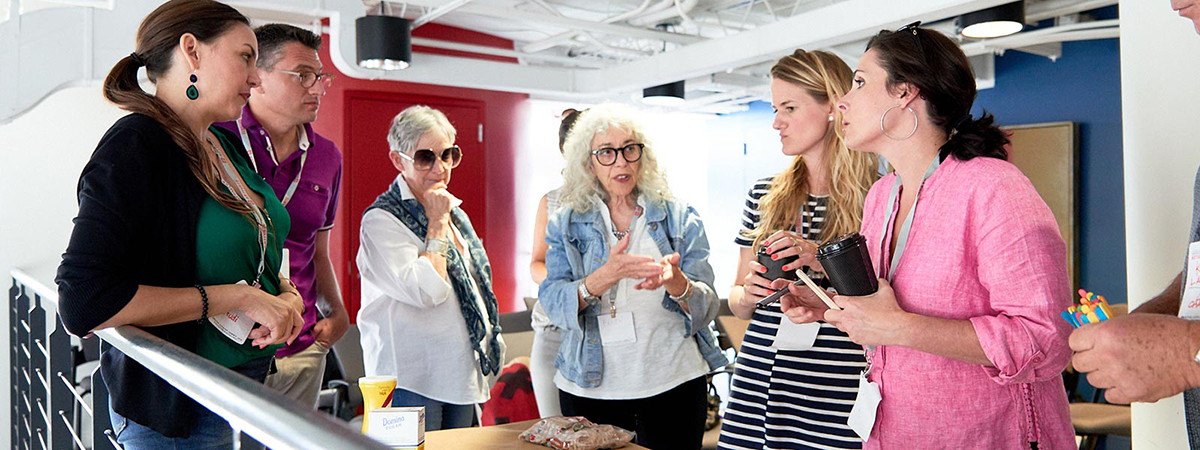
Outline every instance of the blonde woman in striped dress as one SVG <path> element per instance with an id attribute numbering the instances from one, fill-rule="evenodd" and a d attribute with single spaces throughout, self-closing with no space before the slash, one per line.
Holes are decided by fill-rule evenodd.
<path id="1" fill-rule="evenodd" d="M 734 315 L 751 321 L 738 355 L 731 400 L 723 418 L 719 449 L 824 449 L 861 448 L 861 441 L 845 423 L 857 391 L 858 375 L 865 366 L 862 347 L 850 341 L 846 334 L 825 323 L 797 325 L 788 320 L 777 303 L 761 310 L 755 307 L 757 301 L 771 293 L 770 282 L 759 275 L 765 268 L 757 263 L 756 253 L 762 246 L 778 257 L 800 256 L 784 268 L 790 270 L 804 268 L 811 278 L 828 287 L 814 252 L 819 245 L 840 235 L 859 230 L 865 194 L 878 176 L 878 161 L 868 154 L 848 151 L 840 135 L 840 116 L 834 104 L 850 87 L 852 74 L 847 64 L 827 52 L 798 50 L 782 59 L 771 69 L 772 105 L 776 112 L 773 128 L 779 131 L 783 154 L 795 156 L 790 166 L 778 175 L 758 180 L 748 193 L 741 232 L 734 241 L 742 247 L 736 283 L 728 299 Z"/>

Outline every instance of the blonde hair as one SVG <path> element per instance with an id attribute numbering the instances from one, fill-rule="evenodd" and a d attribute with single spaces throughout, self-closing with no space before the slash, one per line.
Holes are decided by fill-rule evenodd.
<path id="1" fill-rule="evenodd" d="M 606 132 L 611 127 L 616 127 L 630 134 L 633 140 L 644 145 L 639 164 L 634 195 L 645 195 L 652 201 L 671 199 L 665 176 L 659 167 L 653 143 L 645 134 L 634 109 L 614 104 L 605 104 L 583 111 L 567 136 L 563 147 L 566 164 L 563 175 L 564 183 L 559 192 L 561 204 L 579 212 L 590 211 L 595 201 L 606 202 L 609 196 L 592 170 L 591 142 L 596 135 Z"/>
<path id="2" fill-rule="evenodd" d="M 840 126 L 842 122 L 841 113 L 835 107 L 834 120 L 829 122 L 825 142 L 828 168 L 831 182 L 828 204 L 819 242 L 824 243 L 843 234 L 859 231 L 866 194 L 878 176 L 878 159 L 872 154 L 852 151 L 846 147 Z M 827 52 L 798 50 L 780 59 L 770 71 L 772 77 L 800 87 L 820 103 L 835 102 L 846 94 L 851 85 L 852 71 L 841 59 Z M 792 230 L 796 225 L 798 213 L 807 201 L 809 173 L 804 158 L 796 156 L 788 168 L 774 177 L 769 190 L 759 201 L 760 216 L 759 225 L 746 236 L 753 239 L 753 247 L 756 251 L 762 240 L 778 230 Z"/>

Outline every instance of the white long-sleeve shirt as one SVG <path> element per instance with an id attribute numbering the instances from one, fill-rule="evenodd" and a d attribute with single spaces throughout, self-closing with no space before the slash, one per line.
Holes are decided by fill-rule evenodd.
<path id="1" fill-rule="evenodd" d="M 364 215 L 360 233 L 360 247 L 356 260 L 361 276 L 361 308 L 358 316 L 366 375 L 396 375 L 397 386 L 437 401 L 454 404 L 474 404 L 486 402 L 495 376 L 484 377 L 479 369 L 478 355 L 474 352 L 456 294 L 451 284 L 439 275 L 429 260 L 418 255 L 425 251 L 425 242 L 389 212 L 374 208 Z M 492 332 L 486 308 L 480 299 L 478 308 L 484 318 L 486 337 Z M 401 177 L 399 182 L 404 200 L 414 197 Z M 451 225 L 459 241 L 463 240 L 459 230 Z M 470 258 L 462 258 L 471 271 Z M 486 352 L 488 342 L 486 338 L 481 344 Z M 505 346 L 501 337 L 498 345 Z"/>

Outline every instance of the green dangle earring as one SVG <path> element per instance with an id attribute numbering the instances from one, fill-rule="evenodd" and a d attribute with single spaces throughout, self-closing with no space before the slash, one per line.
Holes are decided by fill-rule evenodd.
<path id="1" fill-rule="evenodd" d="M 198 80 L 197 76 L 194 73 L 190 75 L 190 80 L 192 84 L 186 89 L 186 96 L 191 100 L 196 100 L 199 95 L 198 89 L 196 88 L 195 84 Z"/>

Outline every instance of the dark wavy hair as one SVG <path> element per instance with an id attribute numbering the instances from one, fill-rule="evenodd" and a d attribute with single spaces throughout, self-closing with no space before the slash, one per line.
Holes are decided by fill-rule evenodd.
<path id="1" fill-rule="evenodd" d="M 887 84 L 890 89 L 902 83 L 908 83 L 916 87 L 929 106 L 928 113 L 934 125 L 946 132 L 951 138 L 942 149 L 959 160 L 965 161 L 980 156 L 1007 160 L 1008 156 L 1004 146 L 1010 142 L 1008 136 L 994 124 L 995 118 L 986 112 L 978 119 L 971 118 L 970 111 L 977 94 L 975 78 L 968 59 L 957 44 L 940 32 L 914 27 L 907 27 L 901 31 L 882 31 L 868 41 L 867 50 L 876 49 L 881 66 L 888 74 Z"/>
<path id="2" fill-rule="evenodd" d="M 567 137 L 572 127 L 582 113 L 582 111 L 573 109 L 569 109 L 564 111 L 560 124 L 558 136 L 559 138 L 559 145 L 560 153 L 564 151 L 564 145 Z"/>

